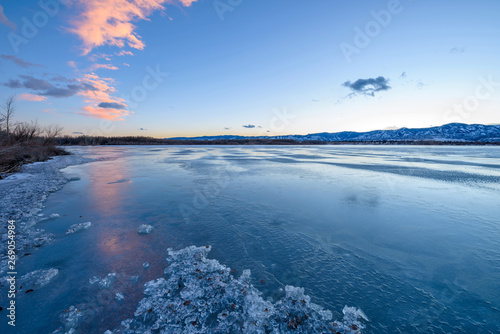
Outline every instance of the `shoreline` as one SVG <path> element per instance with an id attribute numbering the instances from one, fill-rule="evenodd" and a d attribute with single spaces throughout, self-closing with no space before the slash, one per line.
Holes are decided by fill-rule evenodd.
<path id="1" fill-rule="evenodd" d="M 93 143 L 63 144 L 59 144 L 58 147 L 87 146 L 177 146 L 249 146 L 253 145 L 258 146 L 345 146 L 349 145 L 356 146 L 447 146 L 489 146 L 493 147 L 500 146 L 500 142 L 471 142 L 449 141 L 333 141 L 329 142 L 325 141 L 307 141 L 285 140 L 253 140 L 249 139 L 241 140 L 170 140 L 156 139 L 158 140 L 133 142 L 125 141 L 118 141 L 111 143 Z"/>
<path id="2" fill-rule="evenodd" d="M 13 174 L 0 181 L 0 200 L 2 204 L 0 208 L 0 217 L 2 224 L 0 251 L 2 255 L 0 267 L 0 275 L 4 275 L 7 271 L 8 261 L 7 249 L 8 231 L 7 226 L 9 221 L 15 221 L 15 248 L 16 262 L 23 257 L 52 240 L 54 236 L 36 227 L 39 222 L 50 218 L 40 214 L 46 200 L 50 194 L 60 189 L 71 180 L 65 177 L 61 169 L 71 166 L 89 162 L 94 160 L 77 155 L 70 155 L 56 156 L 46 161 L 33 163 L 22 166 L 20 171 Z"/>

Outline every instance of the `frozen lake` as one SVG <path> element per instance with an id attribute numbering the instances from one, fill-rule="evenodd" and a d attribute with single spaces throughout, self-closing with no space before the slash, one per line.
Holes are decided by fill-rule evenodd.
<path id="1" fill-rule="evenodd" d="M 142 296 L 142 284 L 162 276 L 166 263 L 167 248 L 181 249 L 191 245 L 213 247 L 208 256 L 235 270 L 235 276 L 250 268 L 252 284 L 267 298 L 280 299 L 285 285 L 303 287 L 313 302 L 333 312 L 334 318 L 339 319 L 344 305 L 359 307 L 370 318 L 365 333 L 499 333 L 500 326 L 500 147 L 330 146 L 292 147 L 262 146 L 119 146 L 115 147 L 69 147 L 71 151 L 100 160 L 64 169 L 67 175 L 77 178 L 49 197 L 43 213 L 47 216 L 56 212 L 60 217 L 44 221 L 38 226 L 57 236 L 54 242 L 23 258 L 17 271 L 26 273 L 38 269 L 56 268 L 60 272 L 49 284 L 19 299 L 17 333 L 51 333 L 61 326 L 59 316 L 72 305 L 88 310 L 88 318 L 79 328 L 80 333 L 100 333 L 117 327 L 122 320 L 131 318 Z M 94 275 L 102 278 L 113 272 L 118 275 L 107 290 L 88 283 Z M 92 222 L 91 228 L 71 235 L 64 233 L 72 224 Z M 154 226 L 152 234 L 140 235 L 136 232 L 142 223 Z M 119 291 L 125 296 L 122 302 L 114 298 Z M 0 331 L 4 333 L 6 323 L 2 321 Z M 137 283 L 129 278 L 138 275 Z"/>

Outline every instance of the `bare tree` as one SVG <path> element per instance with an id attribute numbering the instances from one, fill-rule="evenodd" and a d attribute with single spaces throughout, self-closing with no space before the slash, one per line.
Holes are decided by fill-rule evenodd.
<path id="1" fill-rule="evenodd" d="M 5 111 L 1 114 L 2 122 L 6 124 L 5 125 L 8 139 L 10 136 L 10 130 L 11 122 L 13 115 L 15 111 L 15 104 L 14 106 L 15 100 L 16 95 L 11 95 L 11 96 L 7 98 L 2 107 L 3 111 Z"/>
<path id="2" fill-rule="evenodd" d="M 42 132 L 41 129 L 36 121 L 31 121 L 30 123 L 26 122 L 20 122 L 15 125 L 11 134 L 14 142 L 23 142 L 32 141 L 38 138 Z"/>
<path id="3" fill-rule="evenodd" d="M 43 131 L 44 136 L 44 140 L 46 144 L 48 143 L 52 143 L 62 132 L 63 131 L 63 127 L 56 124 L 53 124 L 46 126 Z"/>

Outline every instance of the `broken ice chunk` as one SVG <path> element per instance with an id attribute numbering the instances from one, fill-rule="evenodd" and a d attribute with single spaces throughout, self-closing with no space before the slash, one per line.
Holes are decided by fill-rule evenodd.
<path id="1" fill-rule="evenodd" d="M 144 224 L 143 224 L 139 226 L 138 230 L 138 234 L 149 234 L 153 231 L 154 227 L 150 225 Z"/>
<path id="2" fill-rule="evenodd" d="M 60 321 L 64 324 L 66 332 L 69 333 L 73 333 L 75 329 L 78 325 L 80 321 L 80 319 L 84 316 L 83 312 L 82 312 L 74 306 L 69 306 L 71 307 L 64 311 L 63 312 L 60 316 Z"/>
<path id="3" fill-rule="evenodd" d="M 144 283 L 144 298 L 140 301 L 132 319 L 122 321 L 120 327 L 111 332 L 125 334 L 158 332 L 165 333 L 310 333 L 339 333 L 346 334 L 359 333 L 364 327 L 362 321 L 366 320 L 364 314 L 356 308 L 345 308 L 343 321 L 332 322 L 333 317 L 331 312 L 312 302 L 310 297 L 304 294 L 304 289 L 290 286 L 285 286 L 285 296 L 278 301 L 264 300 L 261 293 L 251 283 L 251 272 L 247 270 L 237 279 L 231 275 L 231 269 L 212 259 L 206 257 L 211 248 L 191 246 L 178 251 L 168 250 L 168 266 L 164 271 L 164 277 Z"/>
<path id="4" fill-rule="evenodd" d="M 150 264 L 148 262 L 144 262 L 143 264 L 143 268 L 145 269 L 149 268 Z"/>
<path id="5" fill-rule="evenodd" d="M 99 286 L 103 288 L 109 288 L 109 286 L 113 283 L 116 278 L 116 273 L 109 273 L 108 275 L 99 282 Z"/>
<path id="6" fill-rule="evenodd" d="M 109 273 L 108 275 L 101 279 L 100 277 L 96 276 L 94 276 L 89 279 L 89 283 L 93 285 L 97 283 L 102 288 L 109 288 L 109 286 L 113 283 L 116 278 L 116 273 Z"/>
<path id="7" fill-rule="evenodd" d="M 115 298 L 117 301 L 121 301 L 125 299 L 125 297 L 123 293 L 117 293 L 115 294 Z"/>
<path id="8" fill-rule="evenodd" d="M 54 268 L 46 270 L 36 270 L 27 274 L 23 275 L 20 279 L 25 285 L 33 286 L 36 285 L 40 287 L 44 286 L 47 284 L 58 274 L 59 270 Z"/>
<path id="9" fill-rule="evenodd" d="M 84 222 L 86 223 L 75 224 L 70 227 L 66 232 L 66 234 L 72 234 L 78 232 L 82 230 L 85 230 L 90 228 L 92 224 L 91 222 Z"/>

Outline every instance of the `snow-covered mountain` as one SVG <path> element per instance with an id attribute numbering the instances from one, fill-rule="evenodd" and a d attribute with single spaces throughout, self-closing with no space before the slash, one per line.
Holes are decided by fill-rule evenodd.
<path id="1" fill-rule="evenodd" d="M 441 141 L 453 141 L 457 142 L 461 141 L 472 142 L 500 142 L 500 125 L 462 124 L 464 123 L 451 123 L 441 126 L 426 128 L 403 128 L 395 130 L 379 130 L 367 132 L 355 132 L 319 133 L 304 135 L 268 136 L 251 137 L 227 135 L 223 136 L 208 136 L 188 138 L 185 137 L 173 138 L 168 139 L 187 140 L 202 140 L 206 141 L 221 140 L 263 139 L 291 139 L 299 141 L 309 141 L 340 142 L 351 141 L 355 142 L 372 141 L 414 141 L 418 140 Z"/>

